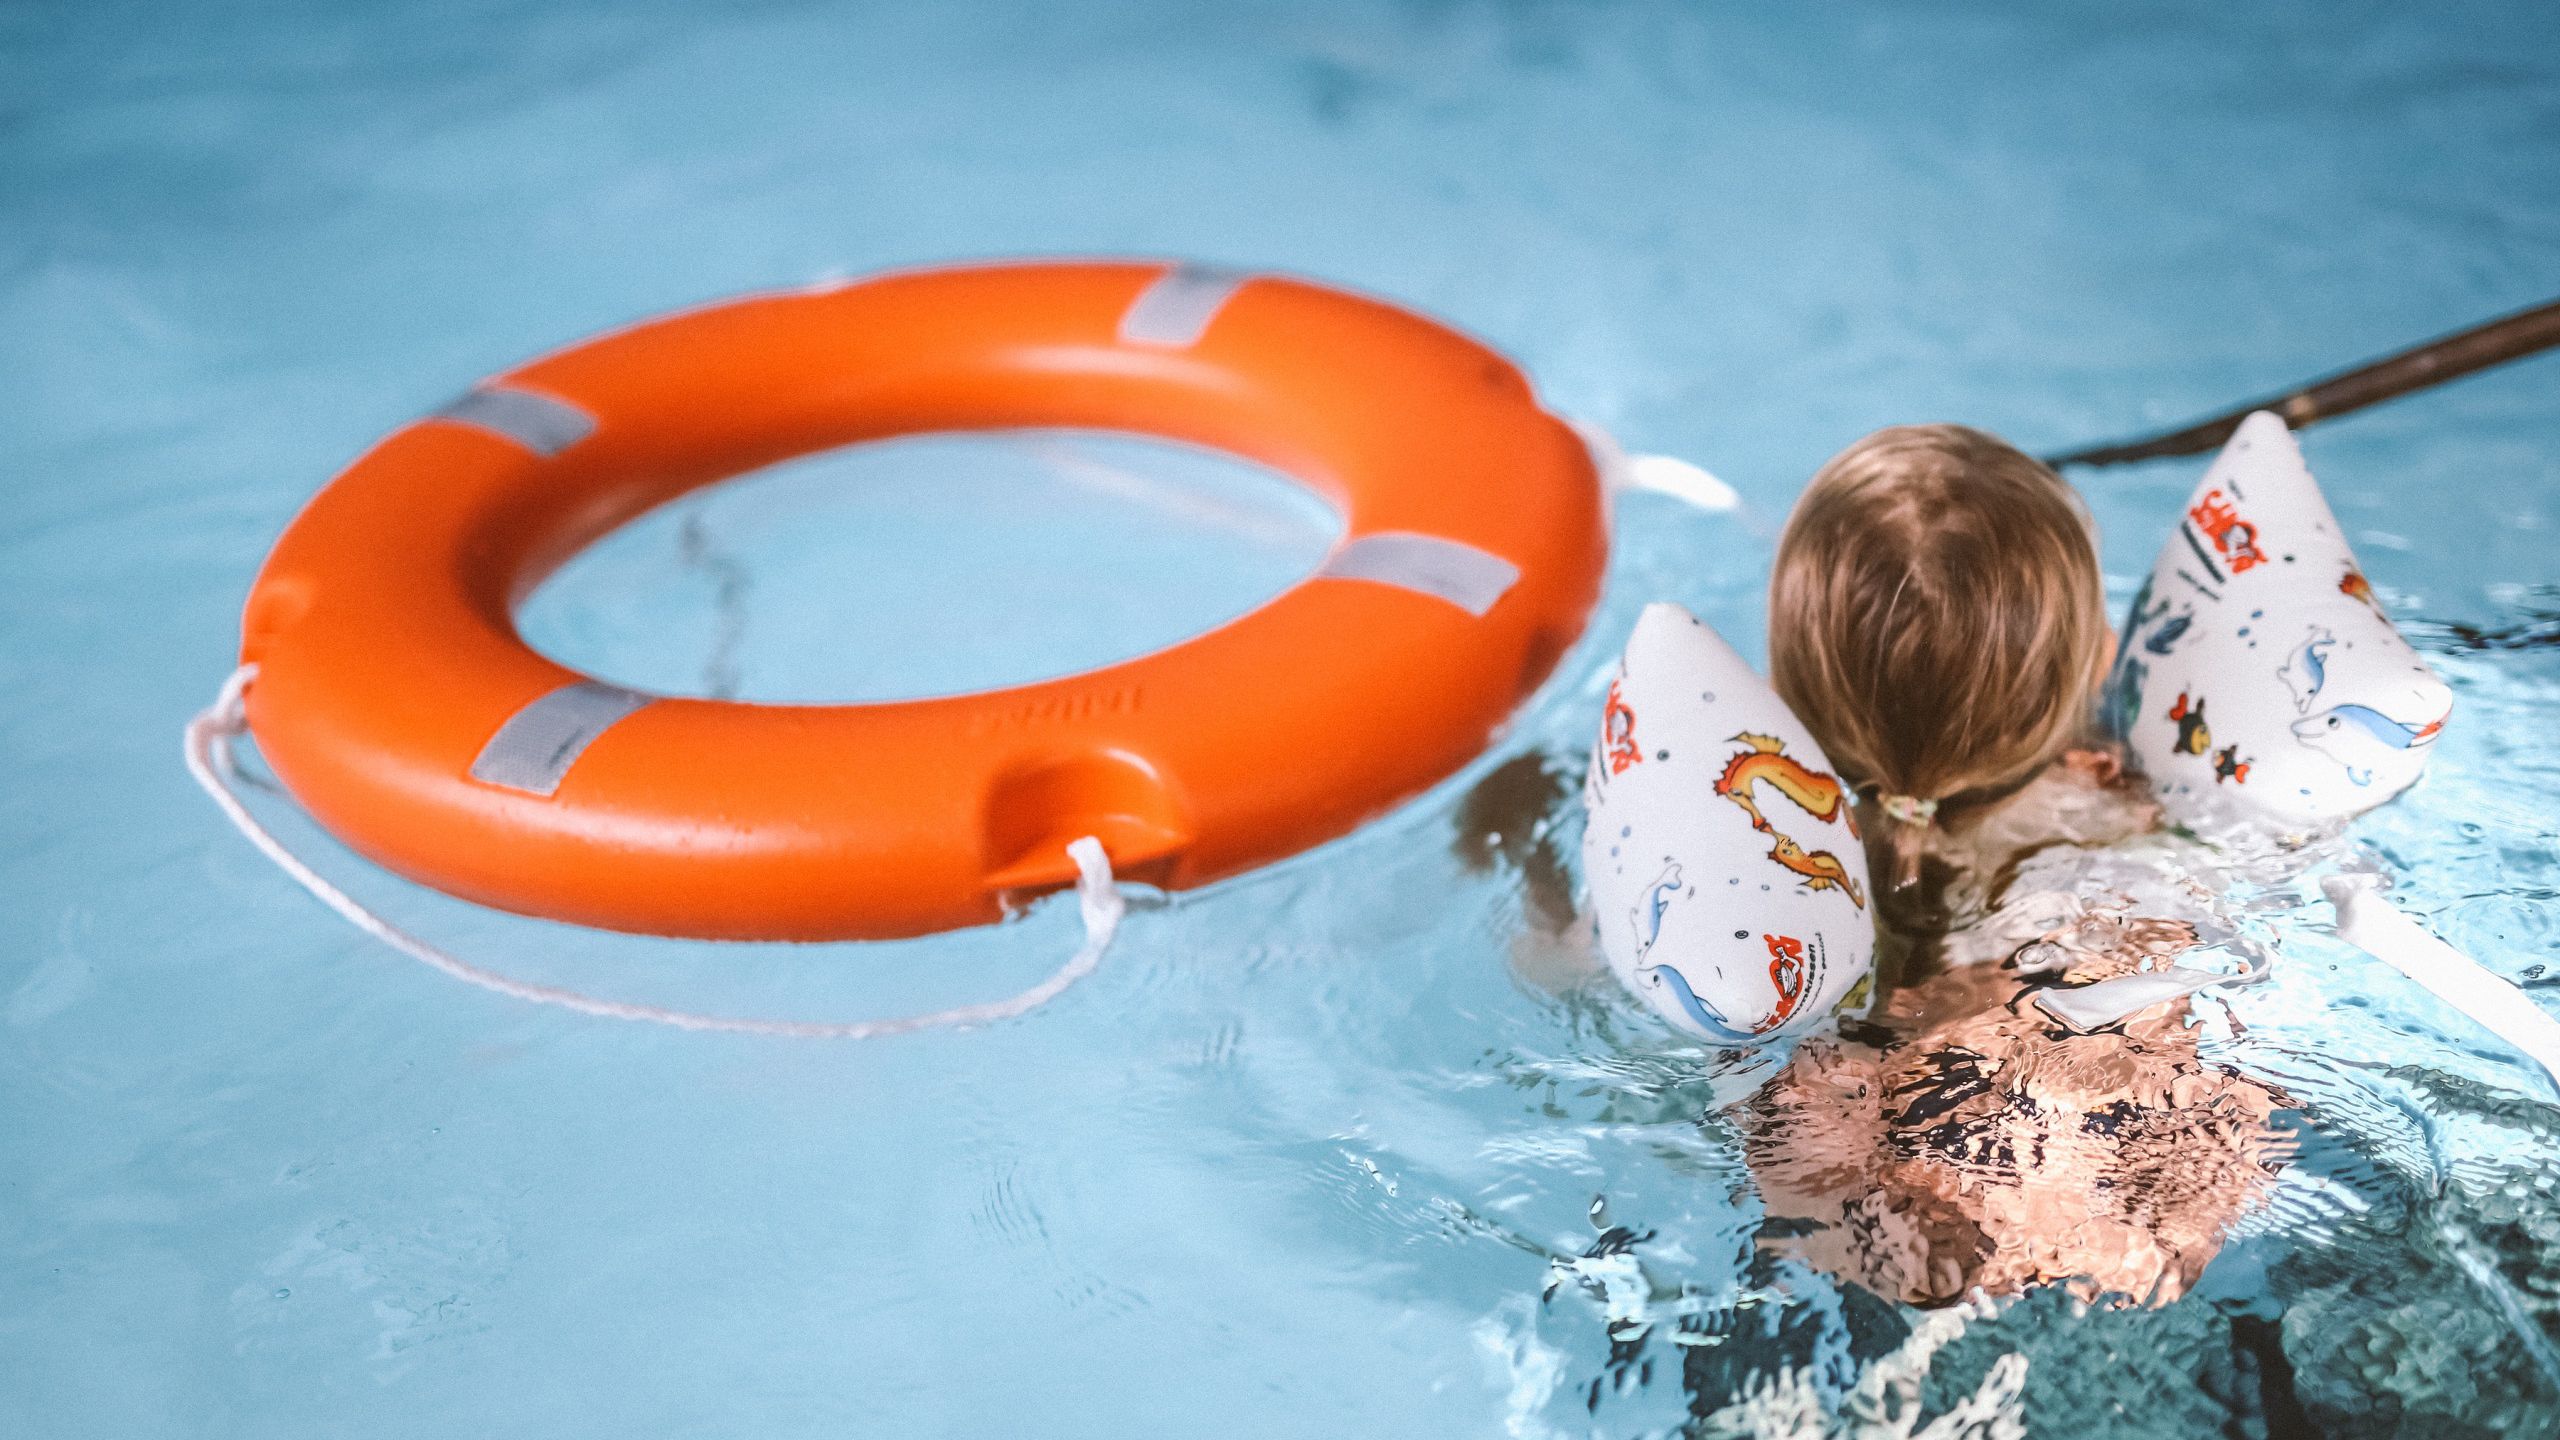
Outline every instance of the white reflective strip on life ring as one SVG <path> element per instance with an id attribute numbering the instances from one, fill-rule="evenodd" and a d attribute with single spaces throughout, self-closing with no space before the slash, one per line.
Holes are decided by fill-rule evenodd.
<path id="1" fill-rule="evenodd" d="M 1318 574 L 1323 577 L 1368 581 L 1398 587 L 1447 601 L 1480 618 L 1517 582 L 1521 571 L 1515 563 L 1468 544 L 1438 536 L 1405 532 L 1383 532 L 1354 538 L 1333 555 Z"/>
<path id="2" fill-rule="evenodd" d="M 1124 343 L 1179 349 L 1195 345 L 1224 306 L 1252 276 L 1247 272 L 1222 267 L 1185 262 L 1172 267 L 1141 292 L 1121 318 L 1118 333 Z"/>
<path id="3" fill-rule="evenodd" d="M 570 403 L 530 391 L 484 386 L 466 393 L 427 417 L 468 424 L 509 439 L 545 459 L 558 454 L 593 433 L 597 423 L 594 417 Z"/>
<path id="4" fill-rule="evenodd" d="M 509 717 L 491 737 L 472 765 L 469 776 L 479 782 L 545 797 L 552 795 L 585 749 L 608 728 L 652 702 L 656 697 L 590 679 L 548 692 Z"/>

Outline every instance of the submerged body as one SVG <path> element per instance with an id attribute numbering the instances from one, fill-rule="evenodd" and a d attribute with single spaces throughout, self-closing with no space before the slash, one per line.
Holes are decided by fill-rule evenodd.
<path id="1" fill-rule="evenodd" d="M 1911 1304 L 1935 1304 L 2061 1282 L 2086 1298 L 2165 1303 L 2184 1293 L 2289 1157 L 2289 1143 L 2272 1118 L 2291 1104 L 2283 1089 L 2206 1060 L 2196 1042 L 2184 999 L 2090 1034 L 2073 1032 L 2031 1003 L 2037 988 L 2091 983 L 2166 964 L 2197 943 L 2187 922 L 2045 894 L 2012 896 L 2022 865 L 2054 847 L 2103 848 L 2156 829 L 2159 811 L 2110 749 L 2073 749 L 2004 797 L 1969 807 L 1925 831 L 1917 884 L 1879 891 L 1877 997 L 1863 1017 L 1808 1039 L 1771 1081 L 1732 1112 L 1765 1206 L 1794 1235 L 1784 1247 L 1815 1266 Z M 1514 974 L 1536 988 L 1561 994 L 1607 975 L 1572 899 L 1572 880 L 1541 822 L 1571 795 L 1564 772 L 1527 758 L 1489 776 L 1463 810 L 1459 853 L 1482 865 L 1500 858 L 1519 866 L 1530 921 L 1513 947 Z M 1704 1013 L 1697 1019 L 1741 1031 L 1737 1018 Z M 1885 847 L 1872 823 L 1863 829 L 1881 862 Z"/>
<path id="2" fill-rule="evenodd" d="M 1803 1047 L 1785 1070 L 1739 1110 L 1749 1160 L 1770 1214 L 1798 1224 L 1789 1247 L 1810 1263 L 1912 1304 L 1934 1304 L 2059 1282 L 2085 1299 L 2164 1304 L 2184 1294 L 2291 1155 L 2289 1140 L 2273 1118 L 2293 1102 L 2281 1088 L 2204 1058 L 2184 998 L 2082 1034 L 2033 1004 L 2035 990 L 2088 984 L 2167 965 L 2198 942 L 2187 921 L 2137 913 L 2123 898 L 2011 893 L 2023 863 L 2053 846 L 2102 847 L 2152 830 L 2159 812 L 2107 750 L 2074 750 L 2011 795 L 1930 831 L 1919 883 L 1885 906 L 1878 967 L 1894 966 L 1895 982 L 1863 1021 Z"/>
<path id="3" fill-rule="evenodd" d="M 1741 1109 L 1746 1152 L 1770 1215 L 1798 1223 L 1786 1246 L 1816 1266 L 1908 1303 L 1928 1305 L 2059 1282 L 2085 1299 L 2164 1304 L 2184 1294 L 2288 1159 L 2291 1145 L 2273 1117 L 2293 1103 L 2283 1089 L 2209 1062 L 2200 1054 L 2183 999 L 2097 1033 L 2077 1034 L 2030 1003 L 2039 984 L 2101 981 L 2165 961 L 2194 943 L 2194 930 L 2177 922 L 2094 912 L 2038 939 L 2068 957 L 2061 970 L 2031 975 L 2011 960 L 1952 967 L 1897 992 L 1858 1039 L 1810 1041 L 1786 1070 Z"/>

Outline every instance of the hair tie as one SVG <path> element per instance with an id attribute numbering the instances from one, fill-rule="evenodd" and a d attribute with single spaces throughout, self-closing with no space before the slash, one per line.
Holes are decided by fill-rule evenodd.
<path id="1" fill-rule="evenodd" d="M 1880 794 L 1878 798 L 1881 809 L 1887 817 L 1911 825 L 1924 827 L 1931 824 L 1939 807 L 1939 800 L 1898 794 Z"/>

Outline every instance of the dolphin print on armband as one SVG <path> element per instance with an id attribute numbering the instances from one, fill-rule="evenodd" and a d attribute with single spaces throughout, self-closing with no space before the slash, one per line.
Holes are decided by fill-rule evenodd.
<path id="1" fill-rule="evenodd" d="M 2279 677 L 2293 695 L 2297 712 L 2307 712 L 2325 684 L 2327 655 L 2336 643 L 2334 634 L 2324 627 L 2315 626 L 2278 671 Z"/>
<path id="2" fill-rule="evenodd" d="M 1681 972 L 1670 965 L 1651 966 L 1644 972 L 1648 982 L 1666 991 L 1684 1015 L 1711 1039 L 1734 1045 L 1758 1044 L 1758 1034 L 1737 1027 L 1701 999 Z"/>
<path id="3" fill-rule="evenodd" d="M 1630 919 L 1637 944 L 1636 951 L 1639 959 L 1648 954 L 1659 936 L 1664 917 L 1681 888 L 1682 872 L 1680 864 L 1673 860 L 1644 892 Z"/>
<path id="4" fill-rule="evenodd" d="M 2306 745 L 2336 760 L 2347 770 L 2350 780 L 2360 786 L 2372 784 L 2374 768 L 2392 755 L 2431 745 L 2440 734 L 2445 716 L 2419 725 L 2409 725 L 2363 704 L 2343 704 L 2295 722 L 2291 730 Z"/>

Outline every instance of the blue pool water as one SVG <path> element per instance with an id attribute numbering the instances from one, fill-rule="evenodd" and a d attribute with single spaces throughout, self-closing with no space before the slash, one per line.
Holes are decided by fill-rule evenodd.
<path id="1" fill-rule="evenodd" d="M 1632 3 L 727 5 L 35 3 L 0 8 L 0 816 L 0 1433 L 31 1436 L 1236 1435 L 1895 1434 L 1900 1395 L 1962 1434 L 2291 1434 L 2532 1435 L 2560 1427 L 2560 1096 L 2451 1013 L 2336 941 L 2298 868 L 2215 880 L 2195 903 L 2282 951 L 2275 983 L 2204 1004 L 2209 1055 L 2285 1087 L 2299 1154 L 2176 1304 L 2086 1307 L 2049 1285 L 1976 1319 L 1905 1308 L 1780 1250 L 1761 1182 L 1718 1104 L 1754 1084 L 1603 993 L 1563 1002 L 1518 978 L 1529 845 L 1488 841 L 1470 793 L 1501 765 L 1578 752 L 1600 666 L 1645 599 L 1678 598 L 1760 655 L 1761 585 L 1783 507 L 1822 457 L 1878 423 L 1961 418 L 2046 448 L 2178 419 L 2549 295 L 2560 275 L 2560 14 L 2536 4 L 1736 7 Z M 1040 1015 L 989 1031 L 851 1046 L 694 1036 L 534 1009 L 453 985 L 359 937 L 271 871 L 187 784 L 175 736 L 230 666 L 240 599 L 268 543 L 312 490 L 374 438 L 489 372 L 576 335 L 720 295 L 959 256 L 1177 254 L 1329 277 L 1442 315 L 1518 357 L 1551 405 L 1715 470 L 1744 497 L 1730 516 L 1632 497 L 1594 636 L 1476 769 L 1348 840 L 1132 920 L 1099 974 Z M 645 521 L 571 567 L 526 613 L 536 642 L 634 684 L 771 698 L 927 693 L 1066 670 L 1205 628 L 1305 572 L 1333 522 L 1249 470 L 1090 436 L 906 441 L 745 483 Z M 2545 357 L 2313 432 L 2307 448 L 2380 591 L 2459 695 L 2430 780 L 2317 861 L 2387 873 L 2402 904 L 2559 1009 L 2560 358 Z M 261 811 L 399 921 L 510 973 L 696 1010 L 811 1017 L 889 1014 L 1009 993 L 1074 945 L 1068 905 L 1005 927 L 874 947 L 728 948 L 606 936 L 479 911 L 368 871 L 266 799 Z M 2120 603 L 2201 465 L 2180 460 L 2085 477 Z"/>

